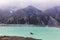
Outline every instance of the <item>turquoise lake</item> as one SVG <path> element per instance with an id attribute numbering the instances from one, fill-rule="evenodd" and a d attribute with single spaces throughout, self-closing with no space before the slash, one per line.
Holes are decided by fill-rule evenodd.
<path id="1" fill-rule="evenodd" d="M 38 39 L 47 40 L 60 40 L 60 28 L 50 27 L 43 27 L 31 25 L 13 25 L 11 26 L 0 26 L 0 36 L 17 36 L 26 37 L 30 37 Z M 30 32 L 34 33 L 32 36 L 30 33 Z"/>

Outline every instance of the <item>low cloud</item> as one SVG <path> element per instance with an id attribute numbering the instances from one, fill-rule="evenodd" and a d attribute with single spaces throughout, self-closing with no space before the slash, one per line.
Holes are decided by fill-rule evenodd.
<path id="1" fill-rule="evenodd" d="M 13 7 L 18 8 L 22 8 L 26 7 L 30 5 L 35 6 L 35 7 L 43 10 L 56 6 L 60 6 L 60 0 L 0 0 L 0 8 L 8 8 Z"/>

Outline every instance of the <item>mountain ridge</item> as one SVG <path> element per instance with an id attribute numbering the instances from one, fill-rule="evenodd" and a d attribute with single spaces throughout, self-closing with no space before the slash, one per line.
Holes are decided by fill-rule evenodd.
<path id="1" fill-rule="evenodd" d="M 60 25 L 60 21 L 59 23 L 60 20 L 58 15 L 59 13 L 57 9 L 56 11 L 57 7 L 50 9 L 44 11 L 44 12 L 32 6 L 29 6 L 23 9 L 19 9 L 14 12 L 14 11 L 10 10 L 9 11 L 10 14 L 8 14 L 10 15 L 11 14 L 12 15 L 5 18 L 3 18 L 4 20 L 3 24 L 31 24 L 38 25 L 42 25 L 55 26 Z M 11 11 L 13 12 L 10 13 L 10 11 Z M 8 12 L 7 10 L 6 14 Z M 2 21 L 1 19 L 0 23 Z M 1 13 L 1 12 L 0 11 L 0 13 Z M 57 14 L 57 15 L 56 16 L 56 14 Z"/>

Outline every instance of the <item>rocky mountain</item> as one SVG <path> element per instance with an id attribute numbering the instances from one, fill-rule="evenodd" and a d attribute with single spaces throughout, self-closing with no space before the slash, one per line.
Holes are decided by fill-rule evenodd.
<path id="1" fill-rule="evenodd" d="M 60 13 L 59 9 L 60 11 L 59 7 L 56 7 L 45 10 L 44 12 L 32 6 L 28 6 L 28 7 L 21 9 L 15 10 L 17 11 L 10 10 L 6 11 L 8 10 L 0 11 L 1 18 L 0 16 L 0 20 L 1 19 L 0 21 L 2 21 L 1 23 L 8 24 L 29 24 L 40 25 L 44 25 L 42 26 L 46 25 L 51 26 L 55 26 L 60 25 L 60 20 L 59 18 L 60 16 L 59 17 Z M 3 18 L 2 20 L 2 16 L 3 14 Z M 4 15 L 4 13 L 5 13 L 5 14 Z M 3 19 L 4 19 L 5 20 L 3 20 Z"/>
<path id="2" fill-rule="evenodd" d="M 54 7 L 49 9 L 48 9 L 44 11 L 46 15 L 47 13 L 47 15 L 52 17 L 56 20 L 55 23 L 57 21 L 60 26 L 60 7 Z"/>
<path id="3" fill-rule="evenodd" d="M 13 22 L 14 20 L 13 24 L 15 22 L 17 24 L 38 24 L 38 21 L 40 17 L 41 14 L 42 16 L 42 11 L 41 11 L 34 7 L 30 6 L 26 7 L 27 8 L 17 10 L 10 18 L 13 17 Z M 9 19 L 9 18 L 8 17 L 8 19 Z M 9 23 L 9 22 L 8 21 L 8 23 Z"/>
<path id="4" fill-rule="evenodd" d="M 9 19 L 8 17 L 8 22 L 6 22 L 10 24 L 10 22 L 13 24 L 29 24 L 42 25 L 47 25 L 49 20 L 49 16 L 45 14 L 40 10 L 39 10 L 36 8 L 32 6 L 30 6 L 26 7 L 27 8 L 17 10 Z M 13 17 L 13 18 L 12 19 L 12 17 Z"/>

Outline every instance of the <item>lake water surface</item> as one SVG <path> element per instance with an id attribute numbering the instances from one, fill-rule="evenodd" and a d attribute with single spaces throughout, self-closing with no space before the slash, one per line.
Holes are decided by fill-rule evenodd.
<path id="1" fill-rule="evenodd" d="M 30 25 L 21 25 L 17 26 L 19 25 L 15 26 L 16 25 L 12 26 L 14 25 L 10 26 L 1 26 L 0 29 L 0 36 L 16 36 L 29 37 L 40 39 L 47 40 L 60 40 L 60 28 L 48 27 L 43 27 Z M 30 33 L 30 32 L 34 33 L 32 36 Z"/>

